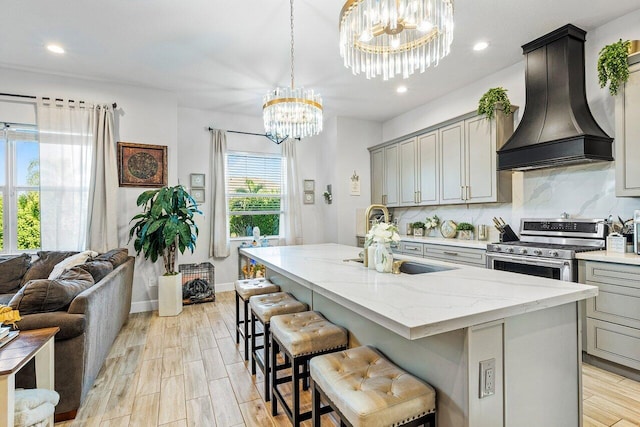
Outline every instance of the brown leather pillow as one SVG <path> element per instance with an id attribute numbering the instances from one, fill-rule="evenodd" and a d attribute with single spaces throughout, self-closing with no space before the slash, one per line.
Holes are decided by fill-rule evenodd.
<path id="1" fill-rule="evenodd" d="M 9 256 L 0 258 L 0 294 L 7 294 L 14 293 L 19 290 L 21 283 L 23 277 L 29 268 L 31 257 L 29 254 L 23 254 L 16 256 Z"/>
<path id="2" fill-rule="evenodd" d="M 97 257 L 93 258 L 94 261 L 99 260 L 104 260 L 108 261 L 112 264 L 114 269 L 126 261 L 128 257 L 128 248 L 119 248 L 118 249 L 114 249 L 107 252 L 103 254 L 98 255 Z"/>
<path id="3" fill-rule="evenodd" d="M 114 269 L 113 265 L 108 261 L 95 260 L 93 261 L 89 261 L 85 263 L 78 266 L 92 275 L 95 283 L 97 283 Z"/>
<path id="4" fill-rule="evenodd" d="M 14 296 L 8 304 L 15 310 L 19 310 L 21 315 L 36 313 L 59 311 L 67 307 L 76 296 L 93 285 L 94 283 L 92 276 L 87 272 L 79 267 L 74 267 L 64 271 L 62 275 L 56 279 L 51 280 L 47 279 L 34 279 L 25 284 Z"/>
<path id="5" fill-rule="evenodd" d="M 37 279 L 46 279 L 57 264 L 68 257 L 76 254 L 79 252 L 47 251 L 40 251 L 37 253 L 38 259 L 31 264 L 31 266 L 25 274 L 21 282 L 22 286 L 23 285 L 32 280 Z"/>

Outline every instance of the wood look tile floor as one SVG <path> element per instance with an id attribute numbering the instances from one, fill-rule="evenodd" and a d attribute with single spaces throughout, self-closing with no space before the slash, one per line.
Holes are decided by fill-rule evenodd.
<path id="1" fill-rule="evenodd" d="M 117 338 L 103 367 L 75 420 L 56 424 L 57 427 L 81 426 L 111 427 L 115 426 L 168 427 L 199 426 L 207 427 L 264 426 L 291 426 L 285 414 L 271 417 L 271 405 L 263 400 L 263 377 L 259 371 L 256 377 L 250 376 L 250 366 L 244 362 L 242 345 L 236 347 L 234 327 L 235 306 L 233 292 L 217 293 L 217 302 L 186 306 L 178 317 L 158 317 L 157 312 L 132 314 Z M 599 369 L 583 363 L 584 405 L 584 427 L 616 426 L 621 427 L 640 426 L 640 383 Z M 329 417 L 323 417 L 323 427 L 337 425 Z M 304 392 L 303 403 L 310 406 L 309 394 Z M 308 421 L 302 424 L 307 427 L 312 423 Z"/>

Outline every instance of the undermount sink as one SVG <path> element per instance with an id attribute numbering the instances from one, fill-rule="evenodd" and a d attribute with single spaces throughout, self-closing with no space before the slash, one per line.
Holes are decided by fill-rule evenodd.
<path id="1" fill-rule="evenodd" d="M 436 272 L 454 270 L 455 268 L 451 267 L 439 266 L 414 262 L 403 262 L 398 270 L 402 273 L 413 275 L 416 274 L 420 274 Z"/>

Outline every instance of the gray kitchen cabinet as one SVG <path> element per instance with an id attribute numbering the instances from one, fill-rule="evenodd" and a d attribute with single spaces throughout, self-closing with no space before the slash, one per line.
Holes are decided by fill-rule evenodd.
<path id="1" fill-rule="evenodd" d="M 384 186 L 384 148 L 380 148 L 371 152 L 370 156 L 371 162 L 371 203 L 374 204 L 383 204 Z"/>
<path id="2" fill-rule="evenodd" d="M 440 148 L 440 200 L 442 204 L 454 204 L 465 203 L 464 190 L 465 176 L 464 172 L 465 162 L 465 155 L 464 120 L 439 129 Z"/>
<path id="3" fill-rule="evenodd" d="M 501 111 L 496 111 L 496 118 L 491 120 L 471 113 L 437 126 L 432 127 L 405 139 L 370 148 L 372 181 L 372 203 L 381 203 L 390 207 L 403 206 L 422 206 L 473 203 L 506 202 L 511 201 L 511 171 L 496 171 L 496 150 L 502 146 L 513 132 L 513 117 L 504 115 Z M 514 113 L 518 107 L 513 107 Z"/>
<path id="4" fill-rule="evenodd" d="M 616 192 L 616 196 L 636 197 L 640 196 L 640 168 L 638 168 L 638 159 L 640 159 L 640 122 L 638 118 L 640 114 L 640 55 L 635 55 L 629 58 L 629 69 L 630 73 L 628 81 L 621 87 L 616 97 L 615 116 L 616 137 L 615 144 Z"/>
<path id="5" fill-rule="evenodd" d="M 383 204 L 390 207 L 399 206 L 400 187 L 399 182 L 399 148 L 398 144 L 392 144 L 371 151 L 370 156 L 371 165 L 372 203 L 377 204 Z"/>
<path id="6" fill-rule="evenodd" d="M 585 261 L 585 283 L 599 288 L 599 295 L 586 301 L 586 315 L 587 353 L 635 369 L 640 369 L 640 266 L 628 265 L 613 263 Z"/>
<path id="7" fill-rule="evenodd" d="M 512 116 L 506 116 L 501 112 L 497 110 L 495 119 L 489 120 L 482 116 L 476 116 L 440 129 L 441 183 L 441 201 L 448 204 L 471 203 L 507 202 L 511 199 L 511 171 L 497 171 L 496 150 L 502 146 L 513 132 L 513 123 Z"/>
<path id="8" fill-rule="evenodd" d="M 430 133 L 409 139 L 398 143 L 399 157 L 400 206 L 433 205 L 437 205 L 439 201 L 438 174 L 439 169 L 438 154 L 438 132 L 430 132 Z"/>
<path id="9" fill-rule="evenodd" d="M 399 154 L 399 179 L 400 189 L 399 206 L 411 206 L 417 204 L 417 198 L 416 173 L 417 169 L 416 154 L 416 137 L 403 141 L 398 144 Z"/>
<path id="10" fill-rule="evenodd" d="M 486 250 L 482 249 L 470 248 L 437 244 L 431 244 L 425 243 L 423 249 L 423 256 L 426 258 L 431 258 L 458 264 L 476 266 L 486 268 Z"/>

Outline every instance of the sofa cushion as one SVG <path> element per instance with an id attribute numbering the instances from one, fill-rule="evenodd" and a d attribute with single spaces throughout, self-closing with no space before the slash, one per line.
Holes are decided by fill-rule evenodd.
<path id="1" fill-rule="evenodd" d="M 57 264 L 69 256 L 77 254 L 77 251 L 72 252 L 58 251 L 40 251 L 37 253 L 38 259 L 33 262 L 25 274 L 21 283 L 23 285 L 32 280 L 37 279 L 44 279 L 48 278 L 51 272 Z"/>
<path id="2" fill-rule="evenodd" d="M 55 279 L 59 277 L 66 270 L 76 266 L 84 263 L 91 257 L 97 256 L 98 252 L 87 250 L 68 257 L 57 263 L 47 278 L 51 279 Z"/>
<path id="3" fill-rule="evenodd" d="M 85 332 L 87 320 L 85 315 L 81 314 L 71 314 L 64 311 L 55 311 L 44 313 L 35 313 L 21 316 L 21 320 L 15 323 L 19 330 L 29 330 L 53 327 L 59 327 L 60 331 L 55 336 L 55 340 L 58 341 L 70 339 L 80 335 Z"/>
<path id="4" fill-rule="evenodd" d="M 81 268 L 91 274 L 93 278 L 95 283 L 97 283 L 114 270 L 114 268 L 110 261 L 102 260 L 95 260 L 93 261 L 89 261 L 79 265 L 78 267 Z"/>
<path id="5" fill-rule="evenodd" d="M 119 249 L 114 249 L 107 252 L 103 254 L 98 255 L 97 257 L 93 258 L 93 260 L 104 260 L 108 261 L 112 264 L 114 269 L 126 261 L 128 257 L 128 248 L 117 248 Z"/>
<path id="6" fill-rule="evenodd" d="M 10 256 L 0 257 L 0 294 L 14 293 L 20 288 L 22 279 L 29 268 L 31 257 L 29 254 L 23 254 L 16 256 Z"/>
<path id="7" fill-rule="evenodd" d="M 78 267 L 74 267 L 65 271 L 59 278 L 51 280 L 47 279 L 38 279 L 32 280 L 26 283 L 11 300 L 9 304 L 13 309 L 19 310 L 22 315 L 34 313 L 48 312 L 61 310 L 68 306 L 75 297 L 77 295 L 94 284 L 91 274 Z"/>
<path id="8" fill-rule="evenodd" d="M 0 294 L 0 305 L 9 305 L 10 300 L 12 299 L 15 294 L 14 293 L 11 293 L 7 294 Z"/>

